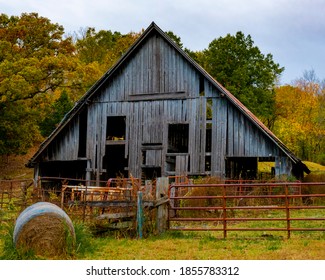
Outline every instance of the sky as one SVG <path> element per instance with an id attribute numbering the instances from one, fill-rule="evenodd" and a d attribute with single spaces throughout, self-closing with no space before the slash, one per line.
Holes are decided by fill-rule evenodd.
<path id="1" fill-rule="evenodd" d="M 272 54 L 275 62 L 285 69 L 280 80 L 280 84 L 291 84 L 297 79 L 302 77 L 304 72 L 313 70 L 320 80 L 325 80 L 325 0 L 86 0 L 0 0 L 0 13 L 19 16 L 23 13 L 37 12 L 41 16 L 48 18 L 53 23 L 57 23 L 63 26 L 67 34 L 72 34 L 81 30 L 81 28 L 94 27 L 97 31 L 102 30 L 118 31 L 124 34 L 132 31 L 137 32 L 147 28 L 153 20 L 163 31 L 171 31 L 182 39 L 183 46 L 193 51 L 200 51 L 206 49 L 211 41 L 228 34 L 235 35 L 237 31 L 242 31 L 246 36 L 251 35 L 253 41 L 263 54 Z"/>

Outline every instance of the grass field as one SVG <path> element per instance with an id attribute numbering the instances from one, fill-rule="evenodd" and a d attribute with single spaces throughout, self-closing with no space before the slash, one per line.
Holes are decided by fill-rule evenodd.
<path id="1" fill-rule="evenodd" d="M 259 232 L 230 232 L 227 239 L 223 239 L 220 232 L 177 232 L 169 231 L 159 236 L 151 235 L 148 238 L 142 239 L 123 237 L 115 232 L 101 237 L 96 237 L 92 235 L 86 226 L 80 224 L 76 225 L 77 239 L 77 250 L 67 259 L 88 260 L 325 260 L 325 232 L 294 232 L 289 240 L 286 237 L 286 232 L 277 232 L 274 234 Z M 3 227 L 0 233 L 0 252 L 2 252 L 1 259 L 37 259 L 42 258 L 32 255 L 20 255 L 16 251 L 12 243 L 10 231 Z"/>
<path id="2" fill-rule="evenodd" d="M 124 239 L 120 240 L 103 238 L 98 238 L 93 240 L 93 246 L 97 249 L 82 258 L 88 259 L 137 260 L 135 259 L 150 260 L 228 260 L 234 259 L 239 260 L 259 260 L 263 259 L 272 260 L 276 259 L 281 260 L 297 260 L 302 259 L 321 260 L 325 260 L 325 238 L 324 234 L 308 235 L 299 235 L 288 240 L 287 239 L 270 237 L 266 238 L 234 238 L 222 239 L 218 238 L 211 234 L 204 235 L 200 234 L 173 234 L 169 233 L 159 237 L 151 238 L 144 240 L 136 240 Z"/>

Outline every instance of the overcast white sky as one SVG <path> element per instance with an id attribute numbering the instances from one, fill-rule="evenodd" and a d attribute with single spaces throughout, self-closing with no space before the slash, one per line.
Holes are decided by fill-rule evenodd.
<path id="1" fill-rule="evenodd" d="M 9 15 L 19 15 L 24 12 L 37 12 L 41 16 L 49 18 L 52 22 L 61 24 L 67 33 L 71 33 L 85 27 L 95 27 L 97 31 L 103 29 L 127 33 L 131 31 L 138 32 L 148 27 L 153 20 L 163 31 L 172 31 L 181 38 L 184 46 L 192 50 L 204 50 L 214 38 L 222 37 L 229 33 L 234 36 L 237 31 L 242 31 L 246 36 L 250 34 L 255 43 L 264 54 L 271 53 L 275 62 L 286 68 L 281 79 L 282 84 L 289 83 L 302 76 L 304 71 L 313 69 L 321 80 L 325 79 L 325 0 L 87 0 L 0 0 L 0 12 Z"/>

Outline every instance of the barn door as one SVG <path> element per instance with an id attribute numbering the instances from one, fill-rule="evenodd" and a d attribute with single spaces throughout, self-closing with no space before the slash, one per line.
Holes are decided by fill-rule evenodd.
<path id="1" fill-rule="evenodd" d="M 189 156 L 187 155 L 178 155 L 176 156 L 176 160 L 175 175 L 178 176 L 187 176 L 188 172 Z"/>
<path id="2" fill-rule="evenodd" d="M 151 144 L 143 145 L 142 148 L 142 179 L 146 180 L 146 179 L 150 180 L 161 176 L 162 156 L 162 146 L 159 142 L 158 144 Z"/>

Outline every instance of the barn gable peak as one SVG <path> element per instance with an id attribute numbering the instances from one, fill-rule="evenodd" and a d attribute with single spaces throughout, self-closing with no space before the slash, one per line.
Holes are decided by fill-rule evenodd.
<path id="1" fill-rule="evenodd" d="M 116 99 L 113 101 L 124 102 L 132 102 L 142 100 L 148 100 L 152 97 L 157 99 L 157 93 L 161 94 L 158 99 L 164 99 L 172 97 L 174 99 L 181 98 L 200 98 L 199 94 L 200 82 L 210 86 L 215 94 L 226 100 L 239 110 L 248 120 L 248 121 L 277 146 L 292 161 L 296 164 L 302 164 L 276 136 L 237 99 L 211 76 L 197 63 L 187 54 L 153 21 L 151 23 L 119 60 L 85 93 L 52 133 L 41 145 L 39 149 L 36 153 L 30 160 L 27 165 L 31 167 L 40 160 L 42 154 L 48 146 L 60 133 L 66 127 L 95 99 L 99 99 L 105 90 L 101 90 L 114 80 L 117 77 L 121 76 L 121 72 L 128 80 L 128 84 L 131 86 L 134 78 L 135 84 L 140 81 L 152 82 L 151 88 L 144 85 L 145 91 L 138 87 L 136 92 L 128 92 L 125 89 L 125 98 L 120 100 Z M 173 73 L 176 69 L 169 68 L 167 72 L 162 66 L 162 62 L 168 65 L 163 54 L 152 53 L 153 46 L 162 46 L 160 50 L 163 50 L 169 57 L 174 55 L 178 59 L 183 61 L 182 67 L 185 69 L 176 79 Z M 135 65 L 129 72 L 125 70 L 128 66 L 131 60 L 136 60 L 139 55 L 145 56 L 149 52 L 148 61 L 154 57 L 156 64 L 151 65 L 152 74 L 149 70 L 137 69 Z M 198 81 L 192 83 L 192 87 L 196 86 L 195 95 L 188 90 L 183 88 L 186 83 L 173 87 L 174 82 L 182 79 L 183 75 L 190 75 Z M 165 78 L 163 82 L 159 79 L 154 80 L 151 76 L 155 70 L 157 75 Z M 153 40 L 151 48 L 143 49 L 150 40 Z M 308 170 L 307 167 L 302 166 L 304 170 Z M 147 74 L 138 74 L 142 71 Z M 110 100 L 102 100 L 105 102 Z M 130 91 L 134 90 L 131 87 Z"/>

